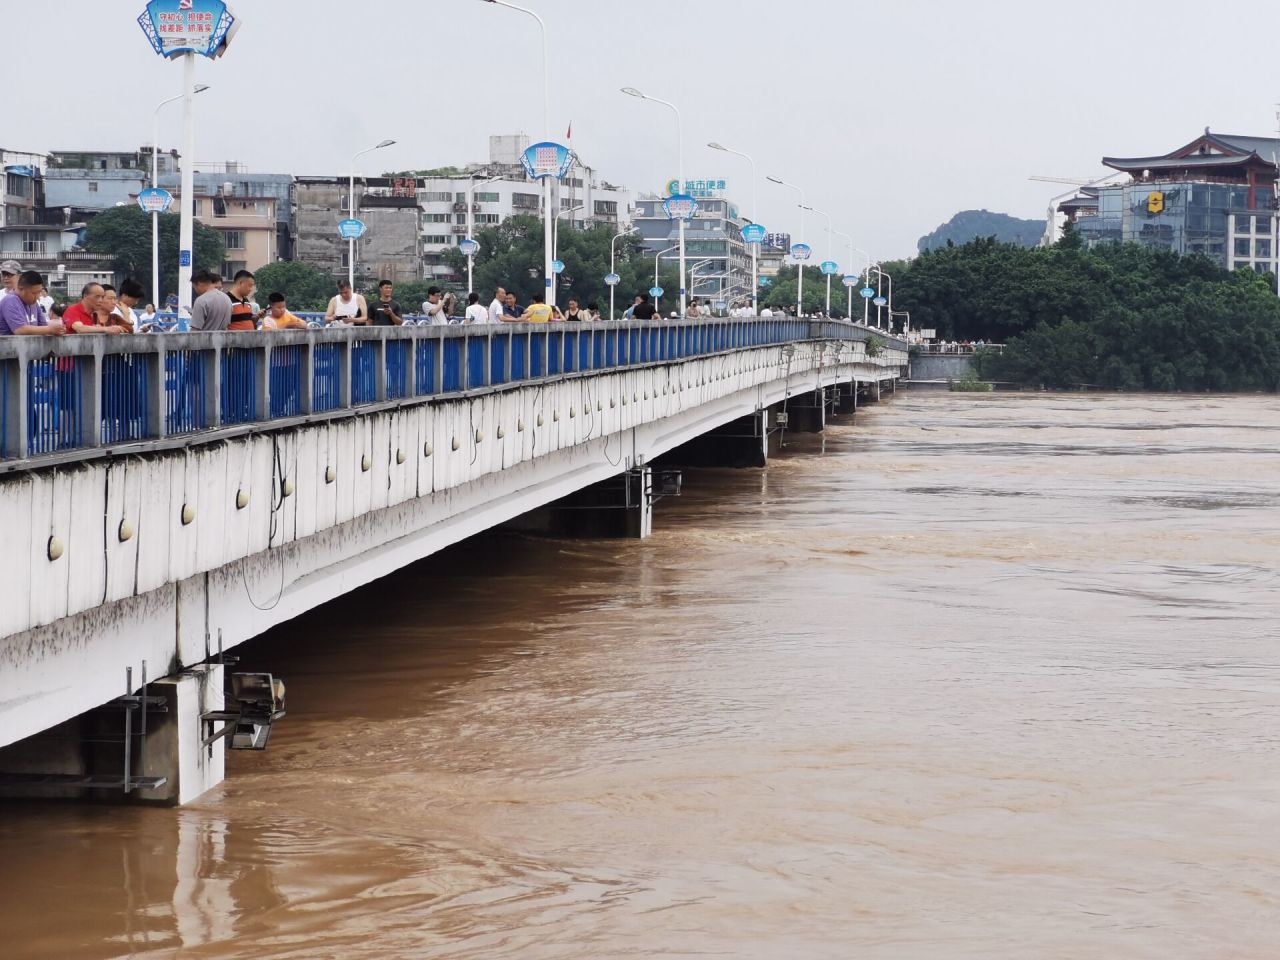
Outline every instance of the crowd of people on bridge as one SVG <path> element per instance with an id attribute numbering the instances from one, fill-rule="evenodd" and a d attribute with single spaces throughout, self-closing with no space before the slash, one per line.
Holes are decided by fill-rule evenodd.
<path id="1" fill-rule="evenodd" d="M 127 278 L 118 285 L 91 282 L 84 285 L 75 304 L 57 304 L 46 288 L 42 275 L 10 259 L 0 263 L 0 335 L 120 334 L 166 330 L 206 332 L 301 329 L 320 326 L 388 326 L 415 325 L 586 322 L 606 321 L 597 302 L 570 297 L 563 309 L 535 293 L 527 304 L 520 305 L 515 294 L 499 285 L 486 306 L 479 293 L 471 292 L 460 312 L 456 296 L 432 285 L 418 311 L 409 310 L 394 297 L 394 282 L 385 279 L 379 282 L 377 299 L 370 302 L 344 278 L 338 281 L 336 293 L 328 302 L 323 318 L 305 319 L 291 312 L 284 293 L 268 292 L 265 307 L 258 303 L 255 276 L 248 270 L 238 270 L 228 284 L 214 271 L 197 271 L 192 279 L 194 299 L 190 311 L 177 312 L 176 296 L 167 305 L 175 311 L 165 317 L 150 303 L 141 311 L 135 309 L 146 294 L 138 280 Z M 619 319 L 644 321 L 664 318 L 658 302 L 648 293 L 637 294 Z M 727 316 L 739 318 L 786 316 L 765 306 L 758 313 L 751 304 L 738 302 L 728 309 Z M 684 319 L 711 318 L 712 304 L 692 297 L 683 311 Z M 681 318 L 679 311 L 669 310 L 668 319 Z"/>

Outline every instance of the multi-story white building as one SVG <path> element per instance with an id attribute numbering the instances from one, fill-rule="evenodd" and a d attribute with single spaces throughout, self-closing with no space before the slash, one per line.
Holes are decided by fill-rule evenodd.
<path id="1" fill-rule="evenodd" d="M 466 165 L 461 176 L 419 177 L 418 198 L 422 213 L 422 243 L 425 278 L 456 279 L 444 261 L 444 253 L 472 233 L 497 225 L 516 215 L 542 216 L 542 190 L 540 184 L 527 178 L 519 158 L 531 141 L 527 135 L 491 136 L 489 163 Z M 595 169 L 578 162 L 552 194 L 561 219 L 560 229 L 586 229 L 603 223 L 620 231 L 629 225 L 633 209 L 632 193 L 603 179 Z M 470 212 L 467 207 L 469 189 L 474 185 Z"/>

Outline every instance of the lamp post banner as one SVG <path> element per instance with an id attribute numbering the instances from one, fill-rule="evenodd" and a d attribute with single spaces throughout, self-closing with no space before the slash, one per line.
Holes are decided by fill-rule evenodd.
<path id="1" fill-rule="evenodd" d="M 654 297 L 658 298 L 662 297 L 665 292 L 663 287 L 658 286 L 650 287 L 649 294 Z"/>
<path id="2" fill-rule="evenodd" d="M 859 291 L 861 296 L 865 299 L 870 299 L 876 297 L 876 292 L 874 288 L 868 287 L 864 287 Z"/>
<path id="3" fill-rule="evenodd" d="M 693 219 L 699 208 L 697 201 L 694 197 L 688 194 L 673 194 L 664 200 L 662 206 L 670 220 L 682 219 L 687 221 Z"/>
<path id="4" fill-rule="evenodd" d="M 856 275 L 846 275 L 842 277 L 842 283 L 845 287 L 850 288 L 856 286 L 860 281 L 860 277 Z"/>
<path id="5" fill-rule="evenodd" d="M 195 53 L 209 58 L 220 57 L 240 24 L 227 4 L 221 0 L 151 0 L 137 20 L 156 54 L 169 58 L 188 53 Z"/>
<path id="6" fill-rule="evenodd" d="M 560 274 L 564 269 L 564 265 L 563 261 L 557 259 L 557 260 L 552 261 L 552 269 L 555 274 Z"/>
<path id="7" fill-rule="evenodd" d="M 476 240 L 468 238 L 459 242 L 458 247 L 460 252 L 466 256 L 474 256 L 480 250 L 480 245 Z"/>
<path id="8" fill-rule="evenodd" d="M 621 279 L 620 275 L 614 273 L 610 273 L 604 276 L 604 283 L 611 287 L 618 285 Z"/>
<path id="9" fill-rule="evenodd" d="M 823 275 L 834 275 L 839 273 L 839 265 L 833 261 L 823 261 L 820 265 L 820 270 Z"/>
<path id="10" fill-rule="evenodd" d="M 139 206 L 145 213 L 163 213 L 168 211 L 173 200 L 172 196 L 167 190 L 152 187 L 143 189 L 138 195 L 137 200 Z"/>
<path id="11" fill-rule="evenodd" d="M 790 254 L 793 260 L 800 261 L 807 261 L 810 257 L 812 252 L 811 248 L 808 244 L 798 243 L 791 246 L 790 250 Z"/>
<path id="12" fill-rule="evenodd" d="M 547 141 L 532 144 L 521 156 L 521 162 L 527 174 L 534 179 L 554 178 L 558 180 L 564 177 L 572 165 L 573 153 L 564 145 Z"/>
<path id="13" fill-rule="evenodd" d="M 888 302 L 886 298 L 882 297 L 875 297 L 872 302 L 878 307 L 884 307 Z"/>
<path id="14" fill-rule="evenodd" d="M 359 239 L 364 233 L 366 229 L 365 223 L 359 219 L 350 218 L 339 221 L 338 226 L 339 236 L 343 239 Z"/>
<path id="15" fill-rule="evenodd" d="M 744 226 L 741 230 L 741 234 L 745 243 L 750 244 L 759 244 L 763 243 L 768 231 L 763 225 L 752 223 Z"/>

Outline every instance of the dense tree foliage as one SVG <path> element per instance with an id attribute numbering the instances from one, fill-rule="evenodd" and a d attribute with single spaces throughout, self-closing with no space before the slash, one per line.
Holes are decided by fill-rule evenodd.
<path id="1" fill-rule="evenodd" d="M 113 269 L 119 274 L 134 277 L 142 283 L 150 299 L 152 246 L 151 217 L 134 204 L 107 209 L 89 221 L 85 233 L 85 249 L 111 257 Z M 177 290 L 180 217 L 177 213 L 159 214 L 159 247 L 161 270 L 161 297 Z M 221 232 L 195 221 L 193 237 L 193 270 L 219 270 L 225 252 Z M 73 296 L 78 296 L 78 291 L 72 291 Z"/>
<path id="2" fill-rule="evenodd" d="M 532 295 L 544 292 L 542 269 L 544 244 L 542 220 L 529 216 L 518 216 L 475 233 L 480 246 L 474 265 L 474 286 L 486 303 L 498 284 L 515 293 L 519 304 L 528 304 Z M 603 279 L 610 268 L 610 244 L 616 234 L 611 227 L 601 225 L 578 231 L 561 223 L 558 238 L 557 256 L 566 266 L 559 276 L 556 303 L 563 306 L 572 295 L 584 304 L 595 300 L 607 315 L 609 290 Z M 615 270 L 621 278 L 615 294 L 619 316 L 635 295 L 648 291 L 654 280 L 654 259 L 645 253 L 639 237 L 631 233 L 617 240 Z M 663 258 L 658 281 L 665 291 L 663 309 L 679 295 L 676 263 Z M 466 258 L 455 249 L 447 252 L 444 257 L 454 273 L 466 277 Z"/>
<path id="3" fill-rule="evenodd" d="M 1072 233 L 1052 248 L 1027 249 L 986 239 L 924 253 L 912 262 L 885 266 L 895 279 L 894 308 L 910 310 L 913 327 L 936 329 L 938 337 L 1008 344 L 989 375 L 1053 388 L 1086 385 L 1128 390 L 1280 390 L 1280 305 L 1272 277 L 1243 270 L 1229 273 L 1202 256 L 1187 257 L 1134 244 L 1103 246 L 1088 251 Z"/>
<path id="4" fill-rule="evenodd" d="M 258 302 L 265 304 L 269 293 L 278 292 L 283 294 L 290 309 L 296 311 L 321 311 L 326 309 L 329 300 L 336 292 L 336 278 L 322 269 L 300 261 L 280 261 L 260 267 L 255 273 Z"/>

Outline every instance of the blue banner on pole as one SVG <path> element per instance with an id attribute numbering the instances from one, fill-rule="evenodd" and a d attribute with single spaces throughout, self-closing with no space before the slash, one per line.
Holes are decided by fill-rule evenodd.
<path id="1" fill-rule="evenodd" d="M 743 241 L 749 244 L 758 244 L 763 243 L 767 234 L 767 230 L 763 225 L 752 223 L 744 226 L 741 230 Z"/>
<path id="2" fill-rule="evenodd" d="M 156 53 L 168 59 L 188 52 L 214 58 L 222 55 L 240 23 L 223 0 L 150 0 L 137 21 Z"/>
<path id="3" fill-rule="evenodd" d="M 140 208 L 147 213 L 166 213 L 174 199 L 168 191 L 158 188 L 150 187 L 144 189 L 138 194 L 137 201 Z"/>
<path id="4" fill-rule="evenodd" d="M 192 255 L 190 250 L 180 250 L 179 255 L 179 267 L 188 267 L 192 265 Z"/>
<path id="5" fill-rule="evenodd" d="M 621 279 L 619 275 L 615 273 L 610 273 L 604 276 L 604 283 L 609 286 L 615 286 L 619 284 Z"/>
<path id="6" fill-rule="evenodd" d="M 359 239 L 364 233 L 366 229 L 365 223 L 358 219 L 350 218 L 339 221 L 338 226 L 338 230 L 339 234 L 342 239 Z"/>
<path id="7" fill-rule="evenodd" d="M 662 297 L 665 291 L 661 286 L 654 286 L 650 288 L 649 293 L 653 297 L 658 298 Z"/>
<path id="8" fill-rule="evenodd" d="M 856 275 L 844 275 L 842 278 L 842 284 L 846 287 L 855 287 L 860 281 L 860 277 Z"/>
<path id="9" fill-rule="evenodd" d="M 820 270 L 823 275 L 834 275 L 839 273 L 839 266 L 836 262 L 827 260 L 829 261 L 823 261 L 820 265 Z"/>
<path id="10" fill-rule="evenodd" d="M 466 256 L 473 256 L 479 251 L 480 247 L 479 243 L 475 239 L 467 238 L 459 242 L 458 246 L 461 253 Z"/>
<path id="11" fill-rule="evenodd" d="M 669 219 L 675 220 L 679 219 L 688 220 L 693 219 L 699 208 L 696 198 L 687 194 L 676 194 L 666 198 L 662 205 Z"/>
<path id="12" fill-rule="evenodd" d="M 866 299 L 870 299 L 876 296 L 875 288 L 865 287 L 859 291 L 861 296 Z"/>
<path id="13" fill-rule="evenodd" d="M 559 259 L 552 261 L 551 265 L 553 273 L 558 274 L 563 272 L 565 264 Z"/>
<path id="14" fill-rule="evenodd" d="M 564 145 L 548 141 L 532 144 L 522 153 L 521 162 L 528 176 L 533 179 L 553 178 L 558 180 L 564 177 L 572 165 L 573 153 Z"/>
<path id="15" fill-rule="evenodd" d="M 808 244 L 802 243 L 796 243 L 790 247 L 790 254 L 793 260 L 802 262 L 808 260 L 811 255 L 811 248 Z"/>

